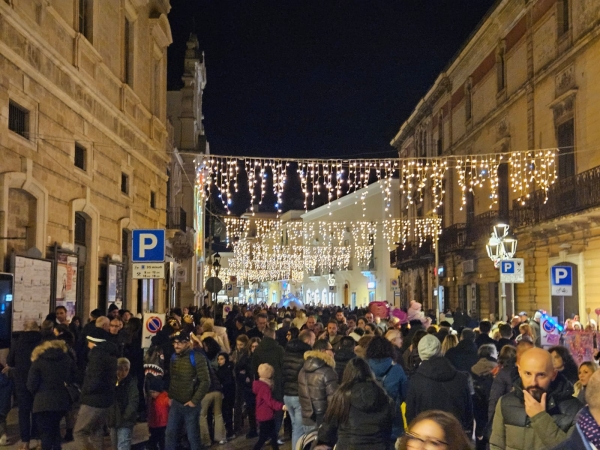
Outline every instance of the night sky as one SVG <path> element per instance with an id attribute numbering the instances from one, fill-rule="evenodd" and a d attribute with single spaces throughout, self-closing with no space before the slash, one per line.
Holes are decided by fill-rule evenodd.
<path id="1" fill-rule="evenodd" d="M 181 85 L 185 44 L 191 31 L 195 31 L 205 55 L 208 81 L 204 97 L 204 122 L 211 152 L 220 155 L 283 157 L 393 157 L 395 153 L 389 144 L 401 125 L 493 4 L 493 0 L 171 0 L 172 9 L 169 15 L 174 41 L 168 50 L 168 89 L 178 89 Z"/>

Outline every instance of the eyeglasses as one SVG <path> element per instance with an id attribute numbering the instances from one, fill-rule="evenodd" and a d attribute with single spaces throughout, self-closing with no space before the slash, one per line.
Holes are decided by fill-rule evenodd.
<path id="1" fill-rule="evenodd" d="M 406 436 L 407 447 L 413 449 L 418 449 L 435 450 L 442 449 L 449 444 L 446 442 L 435 439 L 425 439 L 413 433 L 408 432 L 404 435 Z"/>

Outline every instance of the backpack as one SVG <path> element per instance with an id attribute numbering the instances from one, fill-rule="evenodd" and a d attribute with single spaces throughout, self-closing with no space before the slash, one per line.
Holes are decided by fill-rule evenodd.
<path id="1" fill-rule="evenodd" d="M 209 362 L 207 358 L 204 358 L 207 364 L 210 380 L 209 392 L 222 391 L 222 387 L 220 382 L 213 368 Z M 195 350 L 191 350 L 189 354 L 191 364 L 193 368 L 196 368 Z M 171 361 L 175 361 L 176 356 L 175 352 L 171 357 Z M 195 384 L 198 382 L 196 380 Z"/>

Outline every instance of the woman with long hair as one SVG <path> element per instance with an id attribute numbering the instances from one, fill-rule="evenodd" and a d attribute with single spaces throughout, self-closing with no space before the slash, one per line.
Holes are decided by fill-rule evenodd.
<path id="1" fill-rule="evenodd" d="M 548 350 L 552 357 L 553 366 L 557 370 L 569 381 L 574 384 L 579 380 L 577 365 L 569 351 L 566 347 L 560 346 L 553 346 Z"/>
<path id="2" fill-rule="evenodd" d="M 527 323 L 524 323 L 519 326 L 519 330 L 520 334 L 516 337 L 515 341 L 518 343 L 522 340 L 526 340 L 530 342 L 535 343 L 536 341 L 536 336 L 534 331 L 531 326 Z"/>
<path id="3" fill-rule="evenodd" d="M 459 341 L 457 335 L 453 334 L 448 334 L 444 339 L 442 343 L 441 352 L 441 356 L 445 355 L 448 350 L 457 346 Z"/>
<path id="4" fill-rule="evenodd" d="M 402 438 L 398 439 L 396 446 L 396 450 L 413 450 L 430 449 L 434 448 L 438 450 L 471 450 L 472 447 L 459 421 L 452 415 L 446 412 L 437 410 L 430 410 L 421 413 L 409 424 L 408 431 Z"/>
<path id="5" fill-rule="evenodd" d="M 339 449 L 368 450 L 389 450 L 393 448 L 393 444 L 390 439 L 394 412 L 392 401 L 378 382 L 366 361 L 361 358 L 355 358 L 349 361 L 344 371 L 341 384 L 335 392 L 326 412 L 323 424 L 319 429 L 318 436 L 319 442 L 332 447 L 336 444 Z"/>
<path id="6" fill-rule="evenodd" d="M 593 361 L 587 361 L 582 363 L 579 367 L 578 375 L 579 379 L 574 385 L 575 393 L 574 391 L 574 396 L 580 400 L 584 405 L 587 403 L 585 399 L 585 394 L 587 385 L 590 379 L 594 372 L 598 369 L 598 365 Z"/>

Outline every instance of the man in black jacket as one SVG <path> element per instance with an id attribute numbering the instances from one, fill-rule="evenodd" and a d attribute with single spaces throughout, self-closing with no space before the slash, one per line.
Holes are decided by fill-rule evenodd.
<path id="1" fill-rule="evenodd" d="M 293 339 L 289 341 L 286 347 L 283 362 L 284 402 L 286 406 L 291 420 L 292 428 L 292 449 L 296 449 L 296 443 L 305 432 L 304 426 L 302 424 L 302 413 L 298 393 L 298 375 L 304 363 L 304 354 L 312 349 L 315 340 L 315 336 L 313 332 L 309 330 L 304 330 L 299 335 L 297 339 Z"/>
<path id="2" fill-rule="evenodd" d="M 480 335 L 476 338 L 475 343 L 478 349 L 485 344 L 491 344 L 495 345 L 496 341 L 492 339 L 489 335 L 491 331 L 492 327 L 491 322 L 487 320 L 483 320 L 479 322 Z"/>
<path id="3" fill-rule="evenodd" d="M 468 328 L 464 328 L 461 333 L 460 341 L 457 346 L 447 351 L 445 356 L 457 370 L 464 372 L 469 372 L 472 366 L 478 362 L 477 347 L 474 342 L 475 340 L 475 335 L 472 329 Z"/>
<path id="4" fill-rule="evenodd" d="M 95 327 L 89 330 L 87 337 L 89 351 L 88 356 L 88 363 L 81 392 L 81 405 L 75 426 L 74 436 L 78 448 L 101 450 L 103 446 L 103 428 L 108 416 L 109 410 L 115 399 L 115 390 L 117 378 L 117 349 L 115 345 L 108 341 L 110 334 L 101 327 Z"/>

